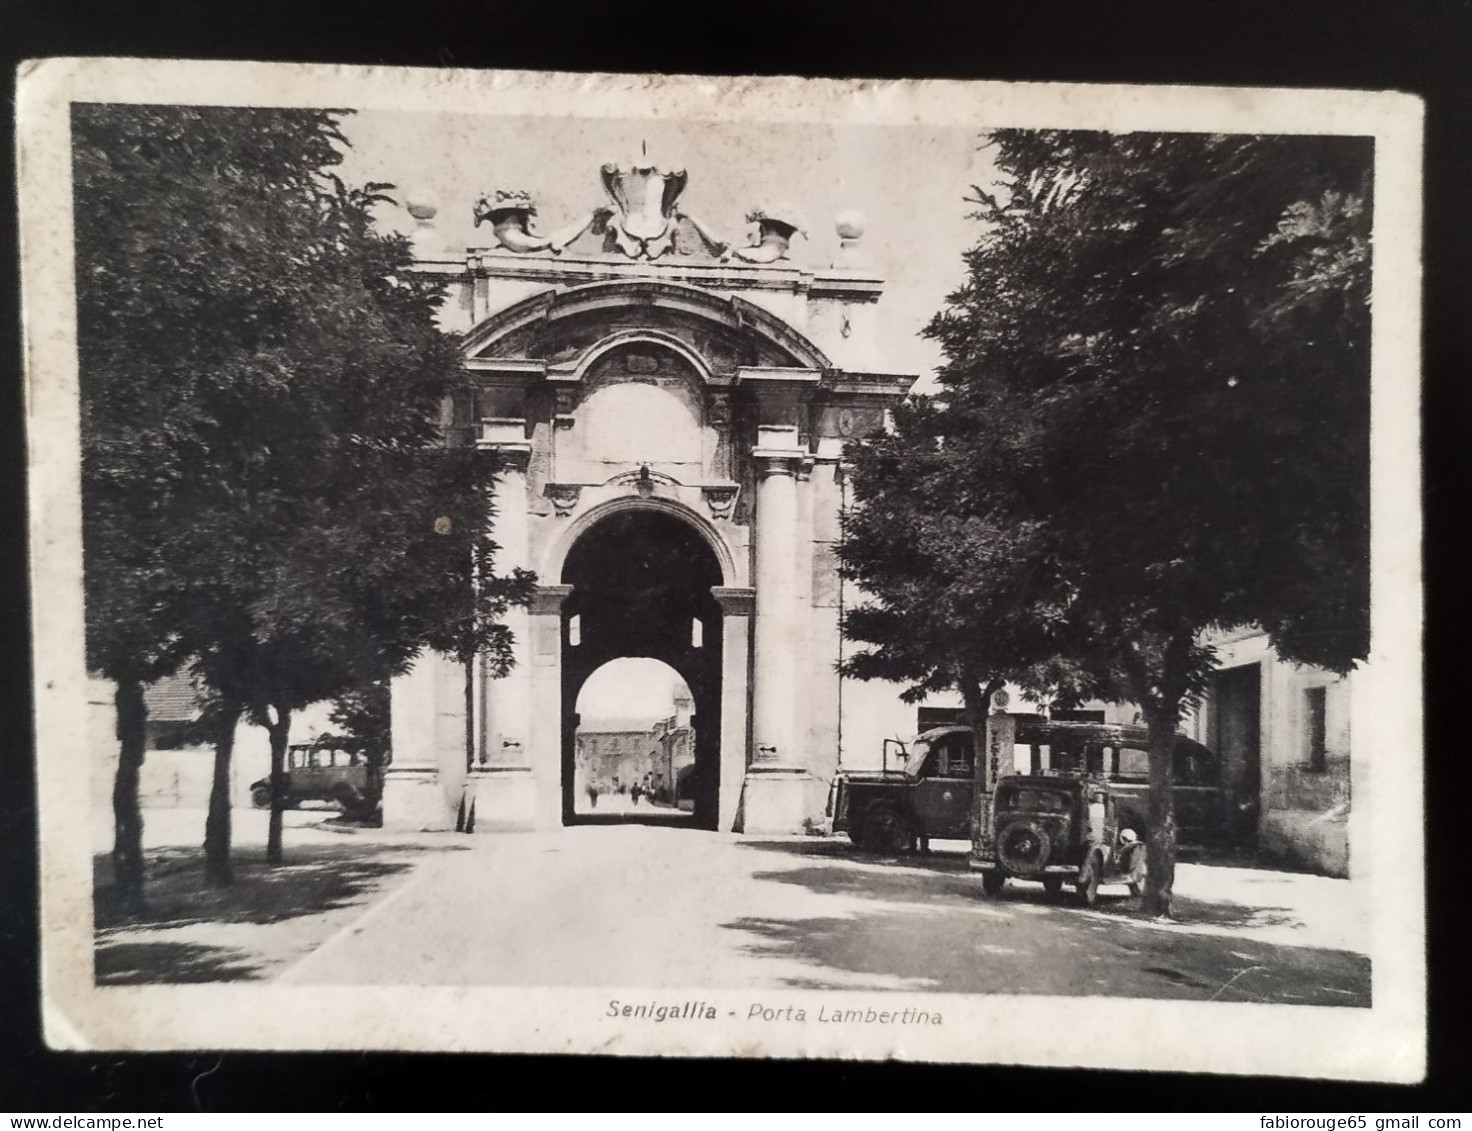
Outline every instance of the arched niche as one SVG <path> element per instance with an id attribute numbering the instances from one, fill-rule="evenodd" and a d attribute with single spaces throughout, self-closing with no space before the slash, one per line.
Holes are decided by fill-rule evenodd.
<path id="1" fill-rule="evenodd" d="M 582 372 L 570 429 L 558 433 L 558 475 L 561 480 L 602 483 L 616 475 L 646 464 L 682 481 L 700 479 L 708 452 L 705 430 L 702 378 L 686 355 L 655 340 L 633 340 L 601 352 Z"/>

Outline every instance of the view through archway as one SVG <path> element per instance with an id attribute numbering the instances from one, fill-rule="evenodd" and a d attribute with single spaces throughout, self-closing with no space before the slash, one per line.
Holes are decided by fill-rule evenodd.
<path id="1" fill-rule="evenodd" d="M 587 679 L 577 697 L 572 809 L 577 817 L 641 817 L 693 821 L 696 799 L 694 718 L 694 701 L 689 687 L 674 669 L 661 661 L 648 658 L 620 658 L 604 664 Z"/>

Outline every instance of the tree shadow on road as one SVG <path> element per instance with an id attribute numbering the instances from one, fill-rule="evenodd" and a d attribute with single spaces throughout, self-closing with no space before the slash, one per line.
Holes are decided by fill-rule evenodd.
<path id="1" fill-rule="evenodd" d="M 1139 918 L 1139 902 L 1121 887 L 1102 889 L 1094 909 L 1074 906 L 1072 889 L 1050 897 L 1039 884 L 1012 881 L 997 897 L 985 897 L 963 851 L 887 856 L 858 853 L 838 842 L 753 841 L 742 846 L 770 855 L 774 868 L 753 873 L 760 881 L 798 886 L 816 895 L 883 904 L 848 915 L 799 919 L 745 918 L 724 926 L 758 937 L 748 951 L 797 960 L 814 968 L 813 976 L 790 982 L 800 988 L 854 988 L 855 979 L 874 978 L 873 988 L 893 988 L 896 979 L 919 988 L 948 992 L 1079 994 L 1365 1006 L 1370 1001 L 1370 959 L 1351 951 L 1264 941 L 1247 933 L 1256 927 L 1304 928 L 1300 916 L 1290 908 L 1176 896 L 1178 923 L 1162 925 Z"/>
<path id="2" fill-rule="evenodd" d="M 235 882 L 218 887 L 206 882 L 202 848 L 175 846 L 149 851 L 147 860 L 146 911 L 131 912 L 110 881 L 110 863 L 106 854 L 94 856 L 95 926 L 100 935 L 117 928 L 164 928 L 199 923 L 271 923 L 296 916 L 316 914 L 354 902 L 366 889 L 412 866 L 405 860 L 385 859 L 383 854 L 370 855 L 361 844 L 301 846 L 290 848 L 286 863 L 272 868 L 265 861 L 263 848 L 237 850 L 234 856 Z M 393 854 L 414 851 L 415 847 L 394 847 Z"/>
<path id="3" fill-rule="evenodd" d="M 861 849 L 842 838 L 813 837 L 802 840 L 743 840 L 735 842 L 740 848 L 783 855 L 832 860 L 836 863 L 895 865 L 935 872 L 970 873 L 967 850 L 934 849 L 929 853 L 892 853 Z"/>
<path id="4" fill-rule="evenodd" d="M 819 894 L 841 894 L 886 901 L 926 902 L 952 899 L 981 900 L 980 880 L 970 868 L 966 850 L 900 854 L 862 852 L 839 840 L 741 842 L 742 846 L 766 852 L 826 862 L 807 867 L 760 873 L 755 878 L 802 885 Z M 1300 918 L 1288 907 L 1205 900 L 1177 894 L 1174 900 L 1175 917 L 1181 924 L 1210 926 L 1227 929 L 1304 926 Z M 1058 897 L 1048 896 L 1039 884 L 1013 881 L 995 900 L 1049 906 L 1066 906 L 1072 899 L 1071 887 Z M 1132 919 L 1138 916 L 1140 904 L 1121 887 L 1101 889 L 1095 911 Z"/>
<path id="5" fill-rule="evenodd" d="M 236 931 L 315 916 L 364 903 L 390 879 L 413 867 L 408 854 L 431 850 L 419 845 L 380 846 L 354 843 L 292 846 L 283 865 L 267 866 L 263 847 L 238 848 L 233 856 L 235 879 L 231 885 L 215 886 L 206 881 L 202 848 L 172 845 L 147 852 L 144 910 L 132 909 L 111 882 L 111 865 L 106 853 L 94 856 L 94 976 L 97 984 L 182 983 L 238 980 L 265 976 L 263 957 L 239 948 L 198 941 L 198 929 L 221 928 Z"/>
<path id="6" fill-rule="evenodd" d="M 1346 951 L 1272 945 L 1156 930 L 1139 923 L 1106 924 L 1056 908 L 1000 918 L 946 914 L 929 905 L 814 918 L 744 917 L 722 925 L 749 937 L 743 948 L 752 955 L 799 962 L 811 972 L 783 979 L 789 987 L 809 989 L 911 989 L 945 993 L 1098 996 L 1368 1007 L 1370 1003 L 1370 960 Z"/>
<path id="7" fill-rule="evenodd" d="M 258 966 L 240 949 L 195 943 L 152 941 L 122 941 L 104 940 L 99 942 L 94 958 L 94 978 L 99 985 L 133 985 L 167 981 L 173 983 L 198 983 L 249 979 L 258 972 Z"/>

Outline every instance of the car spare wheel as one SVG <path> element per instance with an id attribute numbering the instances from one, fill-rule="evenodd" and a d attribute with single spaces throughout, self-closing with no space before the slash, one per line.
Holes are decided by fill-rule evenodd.
<path id="1" fill-rule="evenodd" d="M 997 839 L 997 855 L 1009 873 L 1023 875 L 1035 875 L 1046 865 L 1051 849 L 1051 841 L 1046 831 L 1034 821 L 1015 821 L 1003 828 Z"/>
<path id="2" fill-rule="evenodd" d="M 266 808 L 270 806 L 271 797 L 269 788 L 266 786 L 257 786 L 252 789 L 251 794 L 252 804 L 258 808 Z"/>
<path id="3" fill-rule="evenodd" d="M 894 807 L 888 804 L 875 804 L 865 813 L 863 840 L 864 846 L 878 851 L 905 852 L 912 848 L 915 840 L 915 834 L 905 817 Z"/>

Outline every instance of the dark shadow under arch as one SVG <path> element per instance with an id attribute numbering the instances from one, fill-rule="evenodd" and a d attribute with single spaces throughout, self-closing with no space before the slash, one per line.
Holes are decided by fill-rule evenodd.
<path id="1" fill-rule="evenodd" d="M 694 813 L 679 822 L 708 830 L 717 828 L 719 792 L 722 612 L 710 589 L 723 583 L 721 566 L 710 546 L 690 524 L 665 511 L 625 510 L 611 514 L 586 530 L 569 551 L 560 580 L 573 588 L 563 608 L 562 657 L 562 795 L 564 824 L 608 822 L 610 818 L 576 814 L 574 789 L 578 695 L 590 674 L 613 659 L 643 656 L 664 662 L 685 681 L 694 702 Z M 692 625 L 698 619 L 702 626 L 700 647 L 692 644 Z M 570 625 L 578 618 L 578 644 L 571 643 Z M 658 818 L 621 816 L 611 820 L 640 820 L 647 823 Z"/>

